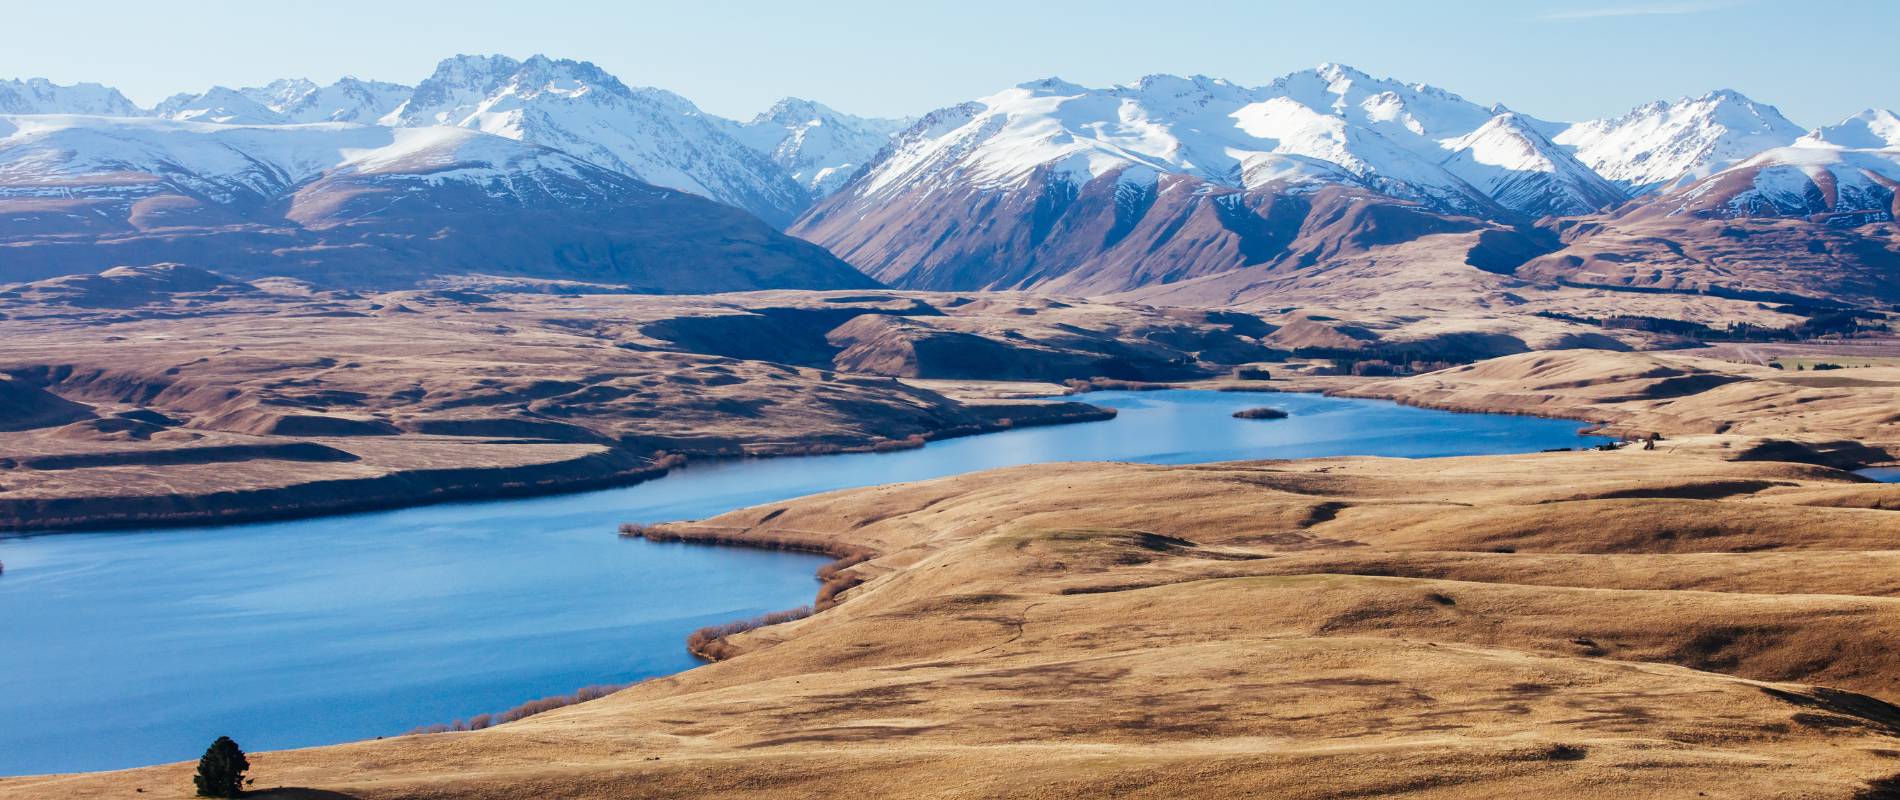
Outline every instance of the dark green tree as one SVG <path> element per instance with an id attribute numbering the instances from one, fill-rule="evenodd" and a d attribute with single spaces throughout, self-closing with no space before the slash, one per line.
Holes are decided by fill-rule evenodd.
<path id="1" fill-rule="evenodd" d="M 199 797 L 233 798 L 241 795 L 245 772 L 249 769 L 248 760 L 239 746 L 229 737 L 220 736 L 207 750 L 200 760 L 194 781 Z"/>

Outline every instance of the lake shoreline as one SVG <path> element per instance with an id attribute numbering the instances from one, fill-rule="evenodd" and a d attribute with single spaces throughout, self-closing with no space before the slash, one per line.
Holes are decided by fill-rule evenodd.
<path id="1" fill-rule="evenodd" d="M 1007 431 L 1015 428 L 1073 424 L 1113 419 L 1113 410 L 1065 400 L 1074 391 L 1040 397 L 1048 402 L 983 407 L 997 416 L 985 423 L 954 425 L 903 439 L 849 445 L 780 443 L 737 454 L 733 448 L 671 450 L 684 461 L 658 464 L 649 455 L 611 446 L 573 459 L 529 465 L 398 472 L 368 478 L 318 482 L 254 490 L 187 495 L 0 500 L 0 537 L 137 529 L 215 526 L 348 515 L 468 501 L 518 499 L 624 487 L 663 477 L 682 463 L 891 451 L 919 447 L 928 442 Z M 1325 397 L 1384 400 L 1410 407 L 1461 414 L 1492 414 L 1579 422 L 1579 433 L 1614 437 L 1646 433 L 1614 418 L 1590 418 L 1587 409 L 1557 404 L 1549 408 L 1462 402 L 1399 391 L 1366 390 L 1375 379 L 1292 377 L 1266 381 L 1211 379 L 1171 382 L 1101 382 L 1099 389 L 1129 391 L 1193 390 L 1321 395 Z M 1787 460 L 1852 470 L 1895 463 L 1809 450 L 1786 452 Z M 1000 408 L 1021 412 L 1012 418 L 1002 418 Z M 1664 435 L 1677 436 L 1694 432 L 1662 429 Z"/>
<path id="2" fill-rule="evenodd" d="M 733 447 L 668 450 L 684 460 L 664 465 L 651 461 L 652 455 L 613 446 L 577 458 L 528 465 L 397 472 L 367 478 L 316 482 L 279 487 L 188 495 L 111 496 L 9 500 L 0 498 L 0 538 L 64 533 L 231 525 L 357 514 L 459 502 L 518 499 L 624 487 L 663 477 L 681 464 L 691 462 L 759 459 L 912 449 L 929 442 L 1001 432 L 1017 428 L 1112 420 L 1114 411 L 1066 400 L 1075 391 L 1041 396 L 1042 402 L 1008 406 L 973 404 L 999 416 L 983 423 L 949 426 L 906 439 L 849 445 L 779 443 L 736 454 Z M 1490 414 L 1577 421 L 1580 433 L 1610 436 L 1622 434 L 1614 420 L 1586 419 L 1573 407 L 1544 410 L 1438 401 L 1396 392 L 1365 392 L 1358 387 L 1372 379 L 1319 379 L 1298 376 L 1267 381 L 1210 379 L 1169 382 L 1102 381 L 1088 390 L 1150 391 L 1207 389 L 1216 391 L 1319 395 L 1338 398 L 1386 400 L 1410 407 L 1461 414 Z M 1005 408 L 1021 413 L 1011 418 L 999 417 Z M 1844 463 L 1817 458 L 1817 463 L 1839 467 Z M 1878 465 L 1856 463 L 1845 469 Z"/>
<path id="3" fill-rule="evenodd" d="M 194 495 L 162 495 L 0 500 L 0 541 L 13 537 L 146 529 L 222 526 L 380 512 L 448 503 L 528 498 L 625 487 L 661 478 L 689 462 L 750 460 L 914 449 L 926 443 L 1034 427 L 1113 420 L 1114 410 L 1071 401 L 1011 406 L 1023 410 L 1018 416 L 946 427 L 907 439 L 856 445 L 819 446 L 769 445 L 750 452 L 673 450 L 667 453 L 638 453 L 613 446 L 573 459 L 536 464 L 398 472 L 361 479 L 323 481 L 257 490 L 225 491 Z"/>
<path id="4" fill-rule="evenodd" d="M 812 495 L 866 487 L 892 487 L 1014 466 L 1024 475 L 1078 469 L 1077 462 L 1176 464 L 1359 455 L 1405 458 L 1529 451 L 1580 442 L 1572 423 L 1444 414 L 1378 401 L 1280 395 L 1294 423 L 1235 421 L 1231 413 L 1266 396 L 1179 389 L 1136 396 L 1122 392 L 1082 395 L 1065 407 L 1114 419 L 1101 425 L 1018 426 L 997 441 L 971 439 L 880 454 L 716 460 L 674 471 L 672 480 L 610 490 L 488 504 L 444 504 L 435 509 L 261 526 L 216 526 L 181 536 L 26 536 L 13 539 L 26 569 L 10 595 L 24 615 L 38 604 L 40 624 L 71 632 L 53 637 L 84 658 L 44 677 L 140 692 L 155 674 L 196 682 L 191 667 L 159 664 L 136 677 L 110 665 L 87 666 L 102 654 L 143 647 L 147 638 L 196 640 L 205 626 L 183 621 L 223 607 L 266 612 L 242 635 L 185 649 L 197 655 L 212 647 L 255 654 L 249 688 L 235 695 L 231 730 L 269 749 L 365 739 L 592 684 L 692 670 L 696 655 L 717 658 L 750 650 L 779 632 L 746 633 L 729 625 L 777 609 L 856 602 L 858 584 L 884 574 L 883 545 L 845 554 L 795 524 L 739 532 L 707 521 L 740 508 L 762 513 Z M 359 698 L 361 721 L 314 722 L 268 735 L 242 727 L 258 708 L 281 703 L 285 719 L 310 716 L 302 705 L 330 698 L 283 698 L 274 692 L 280 671 L 310 668 L 303 656 L 272 644 L 285 636 L 353 651 L 368 664 L 438 663 L 527 635 L 549 641 L 504 657 L 504 678 L 463 681 L 463 672 L 419 678 L 402 668 L 335 687 L 337 697 L 388 690 L 393 699 L 426 684 L 437 710 L 419 714 L 403 708 L 394 721 L 373 719 L 393 709 Z M 595 624 L 628 612 L 616 591 L 563 592 L 550 586 L 615 587 L 672 559 L 743 562 L 756 556 L 716 555 L 713 548 L 616 548 L 615 524 L 699 519 L 666 525 L 640 538 L 706 545 L 749 545 L 737 549 L 825 554 L 778 577 L 797 579 L 798 587 L 751 603 L 729 602 L 718 568 L 702 577 L 673 570 L 636 583 L 683 596 L 714 595 L 691 624 L 655 630 L 631 656 L 619 626 Z M 97 642 L 99 627 L 63 621 L 69 612 L 75 620 L 141 618 L 132 631 Z M 167 717 L 177 697 L 162 695 L 133 704 L 142 717 Z M 505 598 L 509 613 L 461 619 L 489 598 Z M 384 630 L 454 632 L 423 646 Z M 415 613 L 393 613 L 385 592 L 436 599 L 400 605 Z M 156 740 L 144 733 L 126 742 L 127 752 L 142 753 Z M 27 759 L 22 767 L 55 767 L 51 757 Z M 696 628 L 709 632 L 695 648 L 683 646 Z M 340 583 L 371 587 L 363 594 L 337 590 Z M 655 665 L 628 670 L 627 657 Z M 138 754 L 120 764 L 152 763 Z M 156 760 L 184 755 L 168 748 Z"/>

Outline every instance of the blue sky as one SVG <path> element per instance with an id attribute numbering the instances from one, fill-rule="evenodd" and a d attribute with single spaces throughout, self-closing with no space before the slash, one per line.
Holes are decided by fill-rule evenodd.
<path id="1" fill-rule="evenodd" d="M 1772 104 L 1803 125 L 1824 124 L 1867 107 L 1900 107 L 1900 2 L 1867 0 L 1519 0 L 1330 0 L 1326 2 L 983 0 L 866 0 L 609 2 L 605 0 L 328 0 L 321 2 L 67 0 L 9 3 L 0 76 L 109 83 L 147 105 L 173 92 L 302 75 L 326 82 L 344 74 L 410 83 L 425 77 L 439 58 L 459 52 L 553 55 L 594 61 L 629 83 L 676 90 L 715 114 L 745 117 L 787 94 L 808 97 L 857 114 L 915 114 L 1050 74 L 1093 86 L 1127 82 L 1149 73 L 1208 74 L 1251 85 L 1326 61 L 1344 62 L 1372 73 L 1423 82 L 1554 120 L 1618 114 L 1639 103 L 1729 87 Z"/>

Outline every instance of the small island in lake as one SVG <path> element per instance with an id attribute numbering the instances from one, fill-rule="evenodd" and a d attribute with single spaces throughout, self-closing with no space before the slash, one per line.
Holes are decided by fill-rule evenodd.
<path id="1" fill-rule="evenodd" d="M 1240 410 L 1233 413 L 1233 417 L 1239 419 L 1253 419 L 1266 420 L 1283 419 L 1289 416 L 1288 412 L 1280 409 L 1269 407 L 1255 407 Z"/>

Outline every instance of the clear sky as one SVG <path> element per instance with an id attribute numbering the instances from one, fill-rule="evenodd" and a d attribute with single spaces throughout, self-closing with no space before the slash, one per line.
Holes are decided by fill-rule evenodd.
<path id="1" fill-rule="evenodd" d="M 1900 108 L 1900 0 L 1329 0 L 1298 2 L 1226 0 L 955 0 L 863 0 L 610 2 L 606 0 L 275 0 L 31 0 L 6 3 L 0 76 L 106 82 L 146 105 L 174 92 L 300 76 L 327 82 L 344 74 L 414 84 L 442 57 L 457 53 L 545 54 L 593 61 L 629 83 L 672 89 L 717 114 L 745 118 L 785 95 L 808 97 L 857 114 L 912 115 L 1048 75 L 1097 86 L 1131 81 L 1149 73 L 1208 74 L 1250 85 L 1331 60 L 1379 75 L 1423 82 L 1546 118 L 1573 120 L 1621 113 L 1642 102 L 1731 88 L 1772 104 L 1804 126 L 1824 124 L 1867 107 Z"/>

